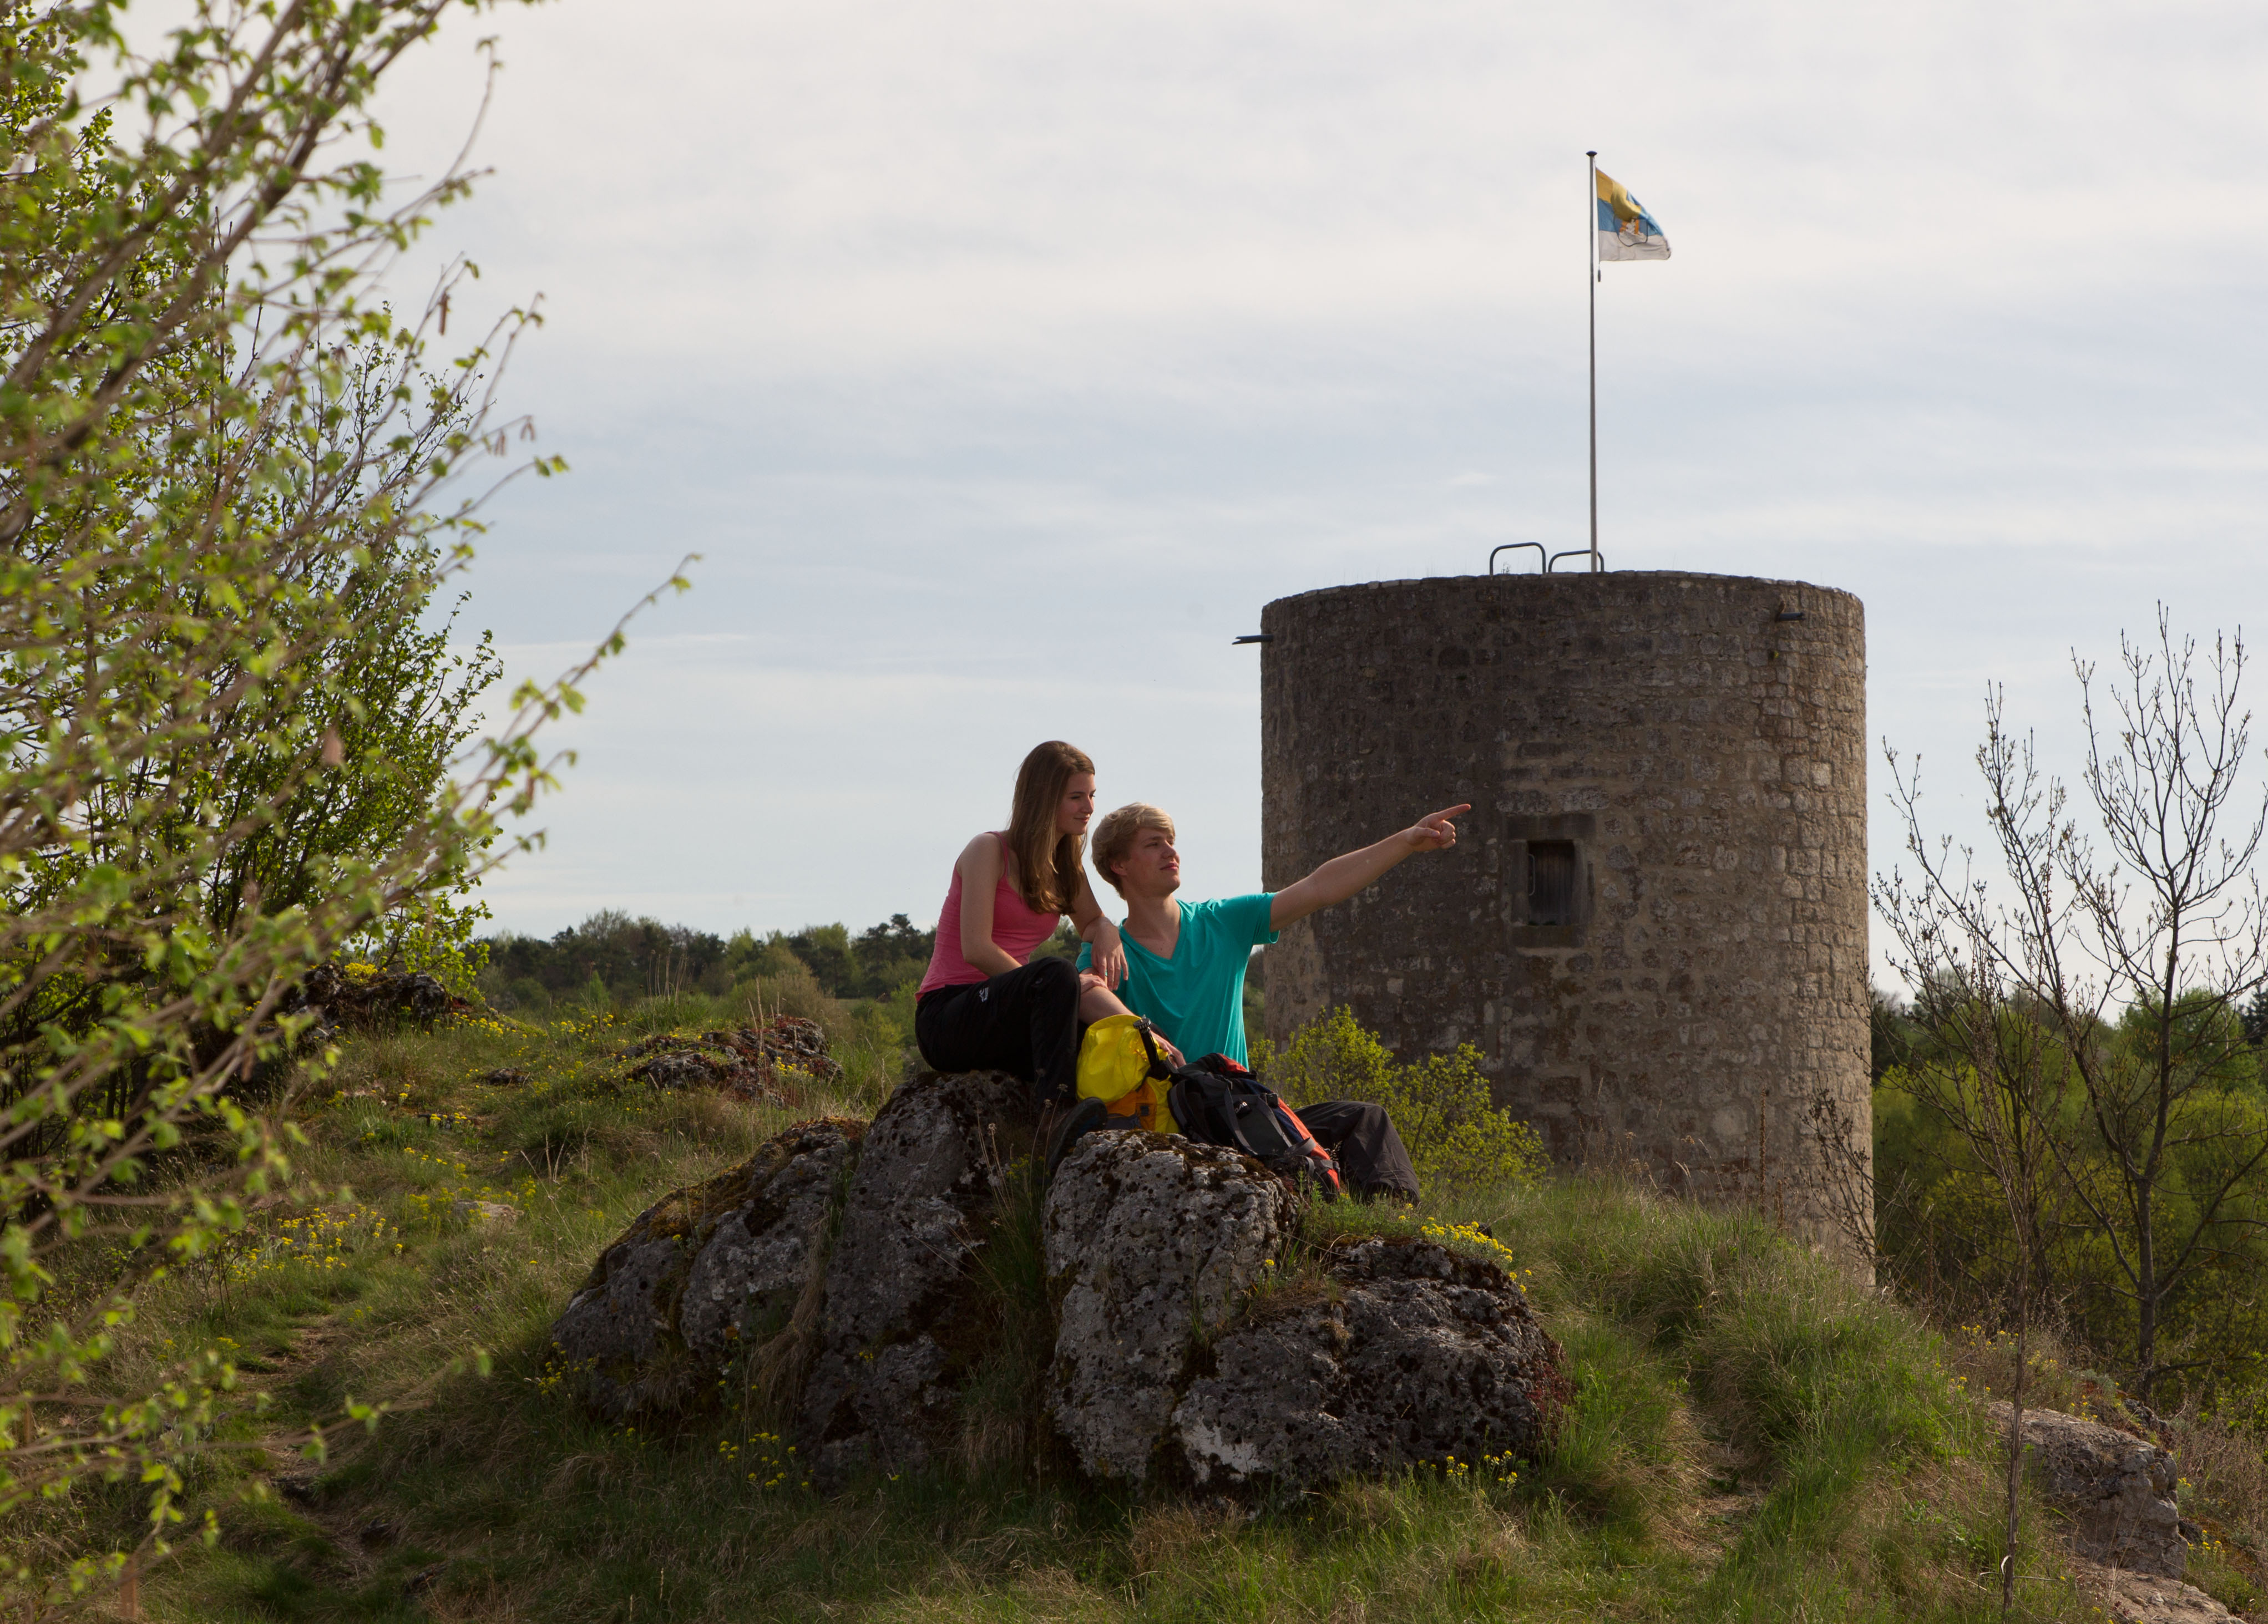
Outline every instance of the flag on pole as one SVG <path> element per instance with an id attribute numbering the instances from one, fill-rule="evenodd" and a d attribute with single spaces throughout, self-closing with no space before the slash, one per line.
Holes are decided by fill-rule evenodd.
<path id="1" fill-rule="evenodd" d="M 1595 171 L 1597 246 L 1599 261 L 1660 260 L 1670 258 L 1670 246 L 1657 223 L 1619 182 L 1615 181 L 1602 171 Z"/>

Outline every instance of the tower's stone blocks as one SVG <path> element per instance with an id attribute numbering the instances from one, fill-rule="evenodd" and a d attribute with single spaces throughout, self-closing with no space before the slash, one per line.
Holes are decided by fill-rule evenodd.
<path id="1" fill-rule="evenodd" d="M 1270 889 L 1447 803 L 1474 804 L 1454 853 L 1410 862 L 1370 892 L 1292 928 L 1267 955 L 1267 1025 L 1274 1039 L 1339 1003 L 1406 1054 L 1476 1044 L 1501 1102 L 1532 1121 L 1560 1158 L 1634 1162 L 1669 1190 L 1756 1201 L 1797 1229 L 1830 1240 L 1824 1203 L 1847 1201 L 1870 1147 L 1863 606 L 1850 594 L 1807 584 L 1689 574 L 1617 573 L 1420 579 L 1328 589 L 1270 603 L 1263 627 L 1263 869 Z"/>

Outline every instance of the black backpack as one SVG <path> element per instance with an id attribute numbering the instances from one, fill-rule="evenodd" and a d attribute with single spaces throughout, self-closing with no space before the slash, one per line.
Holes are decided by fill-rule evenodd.
<path id="1" fill-rule="evenodd" d="M 1167 1108 L 1182 1135 L 1194 1141 L 1232 1148 L 1254 1157 L 1272 1171 L 1295 1181 L 1311 1181 L 1328 1200 L 1335 1200 L 1344 1187 L 1336 1161 L 1320 1146 L 1296 1113 L 1241 1064 L 1219 1054 L 1207 1054 L 1172 1072 L 1167 1099 Z"/>

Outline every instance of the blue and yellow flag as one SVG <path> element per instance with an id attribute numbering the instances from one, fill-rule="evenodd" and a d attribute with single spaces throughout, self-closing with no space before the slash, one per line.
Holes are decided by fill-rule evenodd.
<path id="1" fill-rule="evenodd" d="M 1601 261 L 1660 260 L 1670 258 L 1670 246 L 1657 223 L 1619 182 L 1615 181 L 1602 171 L 1595 171 L 1598 258 Z"/>

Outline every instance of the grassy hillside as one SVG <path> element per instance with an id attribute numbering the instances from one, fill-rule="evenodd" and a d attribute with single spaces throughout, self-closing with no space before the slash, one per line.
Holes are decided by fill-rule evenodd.
<path id="1" fill-rule="evenodd" d="M 1607 1180 L 1471 1193 L 1407 1220 L 1334 1209 L 1318 1222 L 1484 1222 L 1510 1251 L 1548 1326 L 1567 1348 L 1576 1398 L 1554 1450 L 1513 1468 L 1415 1475 L 1262 1508 L 1127 1503 L 1036 1475 L 973 1444 L 966 1469 L 823 1497 L 806 1488 L 777 1418 L 742 1406 L 660 1436 L 592 1423 L 565 1398 L 544 1332 L 601 1246 L 658 1194 L 728 1165 L 795 1117 L 873 1111 L 883 1078 L 865 1066 L 840 1097 L 769 1108 L 623 1084 L 615 1051 L 642 1032 L 716 1024 L 735 1013 L 689 996 L 542 1026 L 482 1018 L 440 1032 L 357 1040 L 326 1092 L 291 1107 L 307 1137 L 308 1199 L 270 1206 L 230 1255 L 165 1282 L 120 1357 L 138 1370 L 217 1339 L 235 1352 L 253 1403 L 192 1488 L 222 1531 L 142 1579 L 143 1616 L 179 1620 L 1324 1619 L 1980 1619 L 1998 1614 L 1996 1468 L 1955 1361 L 1970 1356 L 1747 1218 L 1667 1202 Z M 2028 1509 L 2019 1596 L 2026 1618 L 2084 1616 L 2039 1512 Z M 132 1537 L 136 1503 L 121 1490 L 55 1509 L 38 1532 L 49 1553 Z M 342 1429 L 320 1465 L 266 1446 L 296 1423 L 335 1415 L 349 1399 L 390 1407 L 374 1430 Z"/>

